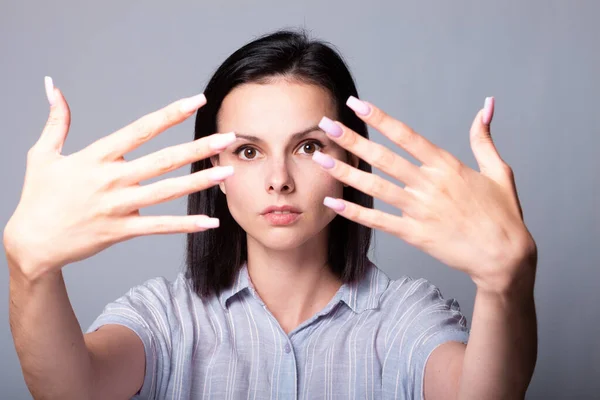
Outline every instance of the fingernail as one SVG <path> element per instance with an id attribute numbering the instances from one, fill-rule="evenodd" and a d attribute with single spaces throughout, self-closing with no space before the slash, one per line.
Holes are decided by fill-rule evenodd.
<path id="1" fill-rule="evenodd" d="M 216 135 L 211 138 L 210 143 L 210 147 L 215 150 L 222 150 L 237 140 L 234 132 L 229 133 L 225 133 Z"/>
<path id="2" fill-rule="evenodd" d="M 326 117 L 323 117 L 321 121 L 319 122 L 318 126 L 324 131 L 331 136 L 337 138 L 341 136 L 343 132 L 342 128 L 340 126 L 330 119 Z"/>
<path id="3" fill-rule="evenodd" d="M 482 115 L 482 122 L 485 126 L 486 125 L 490 124 L 492 117 L 494 98 L 492 97 L 486 97 L 484 104 L 484 109 Z"/>
<path id="4" fill-rule="evenodd" d="M 214 181 L 219 182 L 232 175 L 233 175 L 234 171 L 234 170 L 233 166 L 222 166 L 218 167 L 213 167 L 213 168 L 209 170 L 209 178 Z"/>
<path id="5" fill-rule="evenodd" d="M 204 218 L 196 221 L 196 225 L 202 228 L 210 229 L 211 228 L 215 228 L 219 227 L 219 219 L 217 218 Z"/>
<path id="6" fill-rule="evenodd" d="M 46 76 L 45 77 L 45 89 L 47 98 L 50 105 L 51 106 L 53 106 L 55 102 L 54 86 L 52 77 Z"/>
<path id="7" fill-rule="evenodd" d="M 345 208 L 345 204 L 339 200 L 329 197 L 325 197 L 323 204 L 328 207 L 336 211 L 340 212 L 344 210 Z"/>
<path id="8" fill-rule="evenodd" d="M 328 155 L 325 154 L 318 151 L 315 151 L 312 158 L 314 161 L 324 168 L 329 169 L 333 168 L 335 164 L 335 162 L 333 158 Z"/>
<path id="9" fill-rule="evenodd" d="M 350 96 L 345 104 L 357 113 L 362 115 L 365 116 L 369 114 L 371 109 L 369 105 L 364 102 L 353 96 Z"/>
<path id="10" fill-rule="evenodd" d="M 181 105 L 181 110 L 185 113 L 193 111 L 197 109 L 203 105 L 206 104 L 206 98 L 204 94 L 199 94 L 192 97 L 187 98 L 182 100 Z"/>

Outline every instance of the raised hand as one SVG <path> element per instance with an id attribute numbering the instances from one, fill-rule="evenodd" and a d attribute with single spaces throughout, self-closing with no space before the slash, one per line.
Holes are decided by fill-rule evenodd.
<path id="1" fill-rule="evenodd" d="M 70 109 L 60 90 L 54 87 L 50 78 L 46 78 L 46 89 L 51 108 L 47 123 L 39 139 L 28 152 L 25 180 L 20 201 L 4 230 L 4 243 L 7 256 L 20 265 L 23 273 L 33 278 L 73 262 L 87 258 L 116 243 L 143 235 L 193 232 L 218 227 L 219 220 L 205 216 L 140 216 L 140 208 L 163 202 L 205 189 L 219 183 L 233 173 L 233 167 L 217 167 L 181 177 L 166 179 L 147 185 L 139 185 L 140 181 L 161 175 L 193 162 L 219 153 L 235 140 L 235 133 L 216 134 L 188 143 L 166 148 L 127 163 L 123 156 L 167 129 L 185 120 L 207 102 L 204 95 L 178 100 L 159 110 L 146 115 L 127 126 L 93 143 L 84 149 L 68 156 L 60 155 L 68 133 L 70 124 Z"/>
<path id="2" fill-rule="evenodd" d="M 342 124 L 324 117 L 319 126 L 339 145 L 395 179 L 405 183 L 404 188 L 378 176 L 360 170 L 317 151 L 312 158 L 338 180 L 402 210 L 402 216 L 395 216 L 378 210 L 365 208 L 341 199 L 326 198 L 324 203 L 346 218 L 367 226 L 391 233 L 452 267 L 469 274 L 478 287 L 494 291 L 503 291 L 521 277 L 526 262 L 535 258 L 537 253 L 535 243 L 524 223 L 511 168 L 501 159 L 492 141 L 489 128 L 494 106 L 493 98 L 488 99 L 484 108 L 477 114 L 470 131 L 471 146 L 480 168 L 479 172 L 469 168 L 448 152 L 438 147 L 403 123 L 393 118 L 371 104 L 351 97 L 347 103 L 361 119 L 393 141 L 423 164 L 417 166 L 390 150 L 359 135 Z"/>

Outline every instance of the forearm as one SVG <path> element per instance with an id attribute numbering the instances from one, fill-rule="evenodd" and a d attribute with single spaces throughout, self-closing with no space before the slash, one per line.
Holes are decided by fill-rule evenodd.
<path id="1" fill-rule="evenodd" d="M 8 256 L 10 279 L 10 304 L 9 309 L 10 325 L 16 349 L 27 385 L 35 399 L 88 399 L 92 385 L 92 371 L 90 358 L 81 329 L 71 306 L 61 272 L 39 277 L 33 282 L 21 273 L 21 268 Z"/>
<path id="2" fill-rule="evenodd" d="M 532 376 L 537 358 L 537 325 L 533 289 L 535 277 L 535 265 L 533 265 L 522 280 L 509 291 L 500 294 L 478 289 L 476 296 L 470 336 L 465 354 L 459 388 L 459 399 L 512 399 L 523 398 Z"/>

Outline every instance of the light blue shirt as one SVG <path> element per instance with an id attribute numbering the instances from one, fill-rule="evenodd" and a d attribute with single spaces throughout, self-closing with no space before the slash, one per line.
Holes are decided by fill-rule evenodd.
<path id="1" fill-rule="evenodd" d="M 343 284 L 324 309 L 286 334 L 255 291 L 244 264 L 232 287 L 215 296 L 202 300 L 193 290 L 191 282 L 181 273 L 172 282 L 162 277 L 155 278 L 131 289 L 122 297 L 107 305 L 86 332 L 91 332 L 106 324 L 120 324 L 129 327 L 141 338 L 145 350 L 146 368 L 143 386 L 134 399 L 393 399 L 423 399 L 423 380 L 426 361 L 436 347 L 447 341 L 467 342 L 468 336 L 466 321 L 454 299 L 444 299 L 438 289 L 426 280 L 407 277 L 391 280 L 372 263 L 365 279 L 355 284 Z"/>

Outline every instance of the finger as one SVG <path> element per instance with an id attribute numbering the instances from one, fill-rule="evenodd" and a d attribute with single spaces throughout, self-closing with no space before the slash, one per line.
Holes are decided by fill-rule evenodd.
<path id="1" fill-rule="evenodd" d="M 384 179 L 377 175 L 356 169 L 341 161 L 335 159 L 328 155 L 318 151 L 313 154 L 313 160 L 317 163 L 330 174 L 338 180 L 351 186 L 363 192 L 401 209 L 407 208 L 415 200 L 410 194 L 400 187 Z"/>
<path id="2" fill-rule="evenodd" d="M 388 115 L 384 112 L 370 103 L 360 100 L 353 96 L 350 96 L 346 103 L 351 109 L 355 111 L 356 115 L 369 125 L 376 129 L 410 154 L 416 159 L 425 164 L 436 165 L 442 160 L 442 149 L 435 145 L 400 121 Z"/>
<path id="3" fill-rule="evenodd" d="M 206 97 L 202 94 L 176 101 L 161 109 L 146 115 L 117 131 L 96 141 L 89 146 L 84 150 L 94 154 L 98 158 L 106 160 L 115 160 L 127 153 L 135 149 L 169 128 L 182 122 L 190 116 L 195 111 L 206 103 Z"/>
<path id="4" fill-rule="evenodd" d="M 330 138 L 342 147 L 388 175 L 408 185 L 414 186 L 421 178 L 421 173 L 419 167 L 380 144 L 371 141 L 358 134 L 341 123 L 337 123 L 324 116 L 319 125 L 319 126 Z"/>
<path id="5" fill-rule="evenodd" d="M 45 77 L 45 88 L 47 97 L 50 105 L 50 111 L 49 116 L 41 135 L 36 145 L 41 149 L 54 151 L 60 155 L 61 152 L 69 130 L 71 119 L 69 107 L 60 90 L 54 87 L 53 81 L 51 77 Z"/>
<path id="6" fill-rule="evenodd" d="M 491 135 L 490 126 L 493 115 L 495 102 L 493 97 L 488 97 L 485 101 L 483 109 L 478 112 L 472 124 L 470 131 L 470 143 L 481 173 L 491 178 L 500 183 L 506 183 L 506 176 L 503 165 L 504 163 L 496 148 Z"/>
<path id="7" fill-rule="evenodd" d="M 123 240 L 131 239 L 135 237 L 158 234 L 189 233 L 198 232 L 219 227 L 219 220 L 216 218 L 212 218 L 202 215 L 194 215 L 192 216 L 139 216 L 129 217 L 124 220 L 121 232 L 124 232 Z"/>
<path id="8" fill-rule="evenodd" d="M 507 189 L 512 193 L 515 204 L 522 217 L 522 210 L 519 199 L 513 172 L 511 168 L 501 157 L 493 141 L 490 127 L 495 109 L 495 99 L 492 97 L 487 97 L 484 103 L 484 108 L 478 112 L 472 124 L 470 131 L 470 140 L 472 149 L 481 173 L 489 177 Z"/>
<path id="9" fill-rule="evenodd" d="M 217 154 L 225 149 L 237 139 L 234 132 L 222 134 L 215 134 L 196 140 L 192 142 L 169 147 L 124 164 L 123 169 L 123 181 L 127 184 L 136 183 L 169 172 L 196 161 L 204 159 Z"/>
<path id="10" fill-rule="evenodd" d="M 166 179 L 151 184 L 140 186 L 132 186 L 119 193 L 119 204 L 123 209 L 120 211 L 126 214 L 139 209 L 171 200 L 209 188 L 223 181 L 234 173 L 233 166 L 220 166 L 204 170 L 184 176 Z"/>
<path id="11" fill-rule="evenodd" d="M 348 219 L 374 229 L 378 229 L 402 238 L 408 237 L 410 227 L 404 218 L 385 213 L 376 209 L 366 208 L 345 200 L 336 198 L 326 197 L 323 203 L 340 215 Z"/>

